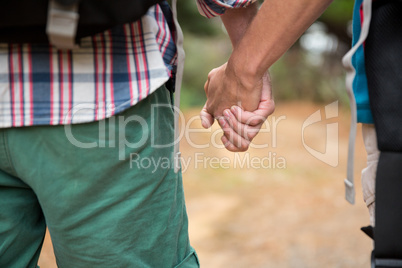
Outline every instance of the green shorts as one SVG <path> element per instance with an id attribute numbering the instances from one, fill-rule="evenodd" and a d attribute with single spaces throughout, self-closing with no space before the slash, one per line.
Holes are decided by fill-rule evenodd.
<path id="1" fill-rule="evenodd" d="M 45 228 L 49 228 L 58 267 L 185 267 L 199 267 L 197 256 L 189 243 L 187 214 L 185 206 L 181 173 L 174 173 L 173 144 L 174 136 L 173 125 L 174 119 L 170 92 L 162 87 L 147 98 L 124 112 L 103 121 L 67 126 L 41 126 L 0 129 L 0 267 L 15 268 L 36 267 L 45 233 Z"/>

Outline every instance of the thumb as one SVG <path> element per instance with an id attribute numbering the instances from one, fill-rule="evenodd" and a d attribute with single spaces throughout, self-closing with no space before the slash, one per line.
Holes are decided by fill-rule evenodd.
<path id="1" fill-rule="evenodd" d="M 254 113 L 258 115 L 266 118 L 271 114 L 273 113 L 275 109 L 275 105 L 274 101 L 272 97 L 272 90 L 270 78 L 268 71 L 264 76 L 263 79 L 263 85 L 261 95 L 261 100 L 259 104 L 258 108 Z"/>
<path id="2" fill-rule="evenodd" d="M 200 113 L 200 117 L 202 126 L 207 129 L 211 127 L 214 122 L 214 120 L 213 116 L 209 113 L 208 113 L 206 108 L 207 102 L 206 102 Z"/>

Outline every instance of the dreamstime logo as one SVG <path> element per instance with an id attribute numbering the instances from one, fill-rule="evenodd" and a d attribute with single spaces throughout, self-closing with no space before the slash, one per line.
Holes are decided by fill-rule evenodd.
<path id="1" fill-rule="evenodd" d="M 318 110 L 309 116 L 304 122 L 302 126 L 302 142 L 305 149 L 312 155 L 319 160 L 335 168 L 338 164 L 338 158 L 339 154 L 338 149 L 339 142 L 338 129 L 338 123 L 330 123 L 326 124 L 326 131 L 325 152 L 320 152 L 315 150 L 306 144 L 305 139 L 305 129 L 310 126 L 317 123 L 333 118 L 338 117 L 338 100 L 332 103 L 325 106 L 325 118 L 322 119 L 320 110 Z"/>

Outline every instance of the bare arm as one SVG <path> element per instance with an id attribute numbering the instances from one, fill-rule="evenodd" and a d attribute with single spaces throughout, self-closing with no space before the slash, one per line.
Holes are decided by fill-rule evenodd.
<path id="1" fill-rule="evenodd" d="M 239 109 L 235 109 L 231 112 L 228 108 L 218 120 L 219 124 L 225 133 L 222 137 L 222 141 L 226 148 L 231 151 L 246 151 L 251 141 L 259 131 L 262 124 L 266 119 L 274 110 L 274 103 L 271 97 L 271 89 L 268 74 L 263 80 L 261 94 L 258 99 L 258 108 L 252 113 L 244 113 Z M 240 8 L 227 10 L 225 14 L 221 16 L 223 22 L 231 40 L 233 48 L 237 46 L 258 11 L 258 4 L 257 2 L 245 8 Z M 213 123 L 214 117 L 207 112 L 206 104 L 201 112 L 202 125 L 206 128 L 210 127 Z M 209 76 L 212 80 L 217 73 L 225 72 L 226 63 L 210 72 Z M 204 88 L 210 100 L 214 94 L 213 90 L 208 93 L 209 83 L 209 78 Z M 217 96 L 222 100 L 227 100 L 229 95 Z M 234 96 L 235 100 L 238 97 Z"/>
<path id="2" fill-rule="evenodd" d="M 242 39 L 235 48 L 228 62 L 226 73 L 233 78 L 237 78 L 238 83 L 244 86 L 244 90 L 248 90 L 252 89 L 254 84 L 259 80 L 272 64 L 280 58 L 293 44 L 302 34 L 324 11 L 333 0 L 265 0 L 260 10 L 248 28 Z"/>
<path id="3" fill-rule="evenodd" d="M 238 105 L 247 111 L 253 111 L 257 109 L 261 94 L 262 82 L 262 78 L 270 66 L 284 54 L 289 48 L 300 36 L 322 13 L 328 6 L 332 0 L 265 0 L 261 8 L 247 28 L 245 33 L 239 37 L 232 34 L 230 39 L 235 40 L 233 52 L 224 71 L 215 74 L 213 78 L 209 76 L 208 85 L 208 98 L 207 111 L 217 117 L 222 115 L 224 109 L 229 108 L 234 105 Z M 224 18 L 225 25 L 234 24 L 232 18 Z"/>
<path id="4" fill-rule="evenodd" d="M 258 11 L 258 3 L 256 2 L 245 8 L 241 8 L 231 9 L 228 10 L 220 17 L 227 31 L 232 43 L 233 47 L 237 45 L 242 38 L 248 27 L 251 23 Z"/>
<path id="5" fill-rule="evenodd" d="M 232 44 L 233 49 L 237 45 L 245 33 L 248 27 L 257 13 L 258 11 L 258 3 L 256 2 L 244 8 L 239 8 L 229 9 L 222 15 L 220 17 L 226 29 Z M 210 127 L 214 121 L 214 116 L 221 116 L 223 113 L 215 114 L 207 112 L 207 102 L 201 112 L 202 125 L 206 128 Z M 208 76 L 208 80 L 205 84 L 204 88 L 208 99 L 213 99 L 220 96 L 215 96 L 214 91 L 208 91 L 210 78 L 215 75 L 216 72 L 224 72 L 226 64 L 223 66 L 221 66 L 212 70 Z M 232 96 L 232 98 L 236 99 L 236 96 Z"/>
<path id="6" fill-rule="evenodd" d="M 230 10 L 221 17 L 229 34 L 234 50 L 227 64 L 213 70 L 209 75 L 205 88 L 208 100 L 201 113 L 204 127 L 209 127 L 213 122 L 213 117 L 219 117 L 219 123 L 224 131 L 223 142 L 229 151 L 242 151 L 247 150 L 249 143 L 258 132 L 262 123 L 273 111 L 275 106 L 271 96 L 271 90 L 267 73 L 268 68 L 286 52 L 289 48 L 300 36 L 319 16 L 328 6 L 332 0 L 266 0 L 256 15 L 256 8 L 245 11 L 240 9 Z M 234 104 L 246 110 L 234 108 Z"/>

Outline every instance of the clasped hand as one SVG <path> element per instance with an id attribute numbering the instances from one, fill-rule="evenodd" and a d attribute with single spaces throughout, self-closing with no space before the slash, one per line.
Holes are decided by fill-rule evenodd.
<path id="1" fill-rule="evenodd" d="M 275 106 L 272 96 L 270 81 L 268 72 L 260 79 L 250 80 L 250 83 L 245 83 L 227 69 L 227 62 L 223 65 L 214 69 L 209 73 L 207 82 L 205 84 L 204 89 L 207 96 L 207 100 L 200 114 L 202 125 L 205 129 L 211 127 L 215 119 L 217 120 L 224 133 L 221 139 L 226 149 L 233 152 L 242 152 L 247 150 L 252 140 L 258 133 L 262 125 L 269 115 L 273 113 Z"/>

